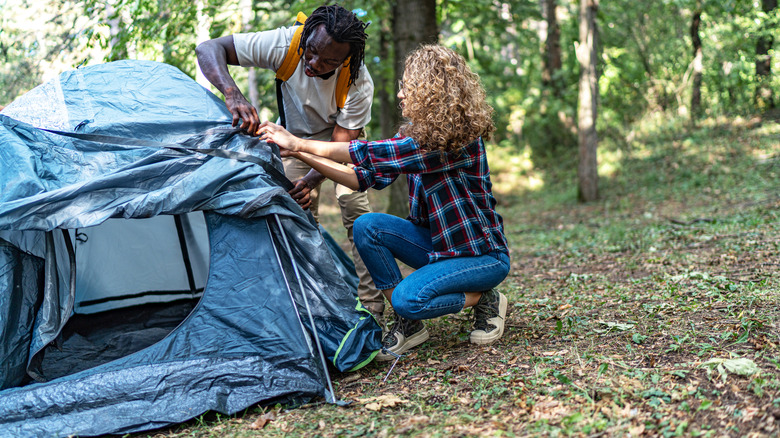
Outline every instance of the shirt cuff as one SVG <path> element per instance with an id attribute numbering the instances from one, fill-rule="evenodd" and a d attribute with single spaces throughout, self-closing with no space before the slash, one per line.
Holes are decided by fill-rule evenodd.
<path id="1" fill-rule="evenodd" d="M 374 186 L 375 182 L 375 178 L 373 174 L 369 171 L 365 169 L 358 167 L 354 167 L 353 169 L 356 175 L 359 184 L 358 191 L 363 192 L 370 188 Z"/>
<path id="2" fill-rule="evenodd" d="M 366 168 L 370 161 L 368 154 L 367 141 L 363 140 L 352 140 L 349 147 L 349 151 L 351 159 L 355 167 L 353 169 L 357 177 L 359 185 L 359 191 L 364 191 L 373 186 L 375 182 L 375 178 L 372 172 Z"/>
<path id="3" fill-rule="evenodd" d="M 352 162 L 356 166 L 366 168 L 370 168 L 370 161 L 368 151 L 368 141 L 364 140 L 359 140 L 357 139 L 350 142 L 349 151 Z"/>

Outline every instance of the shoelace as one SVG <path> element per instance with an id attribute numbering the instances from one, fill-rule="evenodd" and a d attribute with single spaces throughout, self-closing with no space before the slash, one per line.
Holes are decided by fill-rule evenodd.
<path id="1" fill-rule="evenodd" d="M 488 327 L 496 327 L 492 324 L 488 324 L 487 319 L 492 318 L 491 314 L 495 312 L 494 311 L 493 306 L 490 305 L 494 303 L 484 303 L 478 302 L 474 307 L 473 313 L 475 318 L 474 329 L 479 330 L 483 330 L 487 331 Z"/>
<path id="2" fill-rule="evenodd" d="M 392 327 L 383 340 L 383 345 L 382 352 L 396 357 L 382 382 L 386 382 L 402 355 L 399 355 L 388 349 L 392 344 L 397 341 L 395 334 L 399 331 L 405 331 L 406 326 L 408 325 L 406 320 L 399 317 L 396 313 L 395 320 Z"/>
<path id="3" fill-rule="evenodd" d="M 383 349 L 386 349 L 394 344 L 397 340 L 395 334 L 400 331 L 403 333 L 405 330 L 407 325 L 407 321 L 396 314 L 394 323 L 392 327 L 383 340 Z"/>

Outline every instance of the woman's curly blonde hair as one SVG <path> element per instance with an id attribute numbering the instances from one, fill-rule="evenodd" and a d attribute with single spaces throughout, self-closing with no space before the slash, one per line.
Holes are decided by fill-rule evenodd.
<path id="1" fill-rule="evenodd" d="M 463 57 L 452 50 L 439 45 L 423 45 L 411 53 L 406 59 L 404 77 L 402 88 L 404 95 L 402 114 L 408 121 L 399 130 L 402 135 L 411 137 L 426 149 L 446 152 L 458 150 L 479 137 L 487 140 L 495 129 L 492 120 L 493 108 L 487 103 L 484 89 L 478 76 L 470 70 Z"/>

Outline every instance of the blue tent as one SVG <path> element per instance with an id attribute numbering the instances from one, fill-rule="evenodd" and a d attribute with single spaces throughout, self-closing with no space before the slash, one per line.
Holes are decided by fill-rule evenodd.
<path id="1" fill-rule="evenodd" d="M 284 177 L 277 149 L 230 126 L 231 116 L 219 99 L 173 67 L 153 62 L 123 61 L 72 70 L 26 94 L 0 112 L 0 420 L 0 436 L 83 436 L 141 431 L 185 421 L 210 410 L 231 414 L 258 403 L 299 403 L 322 397 L 335 402 L 327 368 L 345 371 L 367 365 L 380 347 L 381 329 L 356 298 L 355 285 L 339 250 L 328 246 L 312 219 L 285 193 L 291 183 Z"/>

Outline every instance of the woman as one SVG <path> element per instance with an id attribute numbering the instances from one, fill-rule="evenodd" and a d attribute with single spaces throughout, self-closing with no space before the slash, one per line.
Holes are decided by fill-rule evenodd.
<path id="1" fill-rule="evenodd" d="M 259 131 L 262 139 L 280 145 L 283 155 L 299 158 L 329 178 L 354 189 L 384 188 L 402 174 L 407 176 L 410 194 L 410 215 L 406 220 L 386 214 L 372 213 L 361 216 L 354 224 L 354 241 L 376 285 L 391 303 L 396 314 L 395 323 L 383 337 L 383 350 L 377 355 L 377 360 L 389 360 L 426 341 L 430 335 L 421 320 L 459 312 L 465 307 L 474 307 L 475 323 L 469 341 L 478 344 L 488 344 L 502 337 L 507 306 L 507 298 L 493 289 L 509 272 L 509 256 L 501 218 L 496 212 L 483 140 L 495 130 L 491 118 L 493 110 L 486 102 L 484 89 L 463 58 L 451 50 L 438 45 L 425 45 L 408 55 L 398 95 L 406 123 L 401 126 L 398 138 L 378 141 L 326 142 L 298 139 L 274 123 L 264 122 Z M 417 270 L 403 279 L 395 258 Z"/>

